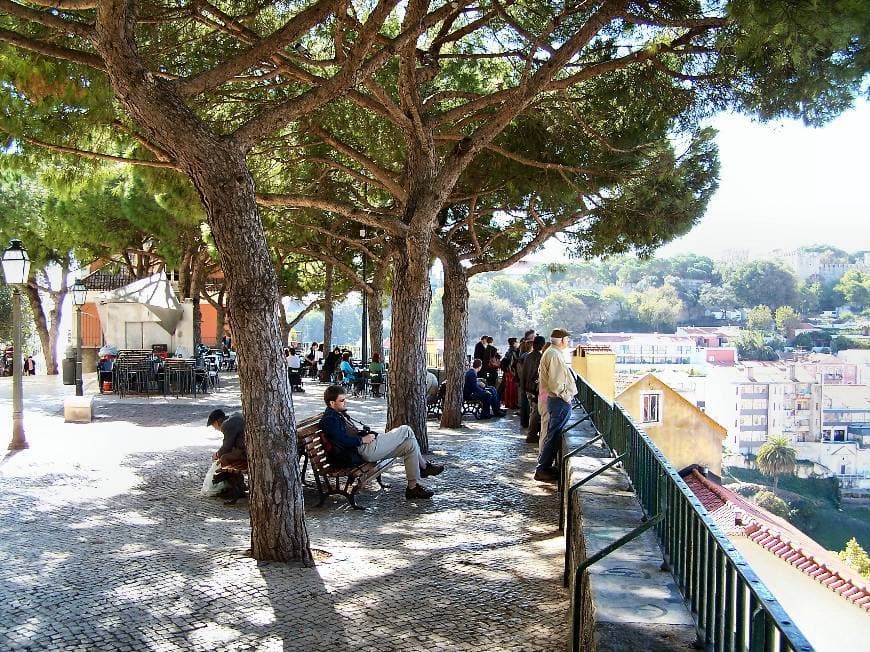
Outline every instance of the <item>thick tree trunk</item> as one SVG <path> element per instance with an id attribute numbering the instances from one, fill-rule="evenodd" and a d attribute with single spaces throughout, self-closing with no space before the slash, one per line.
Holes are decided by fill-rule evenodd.
<path id="1" fill-rule="evenodd" d="M 229 318 L 237 351 L 251 483 L 250 501 L 252 554 L 256 559 L 281 561 L 300 560 L 309 565 L 313 564 L 304 519 L 303 503 L 288 379 L 285 369 L 278 309 L 279 298 L 276 278 L 256 204 L 252 177 L 246 169 L 244 155 L 232 147 L 202 147 L 202 168 L 194 167 L 191 176 L 201 195 L 218 248 L 232 306 Z"/>
<path id="2" fill-rule="evenodd" d="M 467 285 L 468 279 L 464 269 L 457 259 L 450 259 L 446 256 L 441 258 L 444 266 L 444 291 L 442 300 L 444 327 L 444 362 L 447 384 L 440 426 L 453 428 L 460 427 L 462 420 L 463 389 L 467 341 L 467 329 L 469 294 Z"/>
<path id="3" fill-rule="evenodd" d="M 324 356 L 327 355 L 332 348 L 332 336 L 334 309 L 334 268 L 331 264 L 327 264 L 325 268 L 325 281 L 323 307 L 324 317 L 323 344 Z"/>
<path id="4" fill-rule="evenodd" d="M 426 329 L 431 298 L 429 276 L 428 234 L 415 233 L 408 236 L 400 253 L 394 259 L 394 277 L 392 297 L 392 313 L 390 337 L 390 353 L 388 415 L 387 428 L 409 425 L 414 431 L 423 452 L 429 451 L 426 423 Z"/>

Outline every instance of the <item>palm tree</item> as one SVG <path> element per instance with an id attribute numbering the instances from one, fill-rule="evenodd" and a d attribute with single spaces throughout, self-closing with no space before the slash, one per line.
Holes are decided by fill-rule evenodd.
<path id="1" fill-rule="evenodd" d="M 774 483 L 773 490 L 776 495 L 779 475 L 793 474 L 796 466 L 796 449 L 791 446 L 789 440 L 784 436 L 776 436 L 768 439 L 759 449 L 756 460 L 757 465 L 763 474 L 773 477 Z"/>

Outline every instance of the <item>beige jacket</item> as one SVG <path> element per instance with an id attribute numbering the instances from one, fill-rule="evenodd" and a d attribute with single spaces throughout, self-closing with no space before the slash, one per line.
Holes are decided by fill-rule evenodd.
<path id="1" fill-rule="evenodd" d="M 543 353 L 539 367 L 539 385 L 541 392 L 551 396 L 556 396 L 569 403 L 576 393 L 576 384 L 574 375 L 571 369 L 564 360 L 561 349 L 551 346 Z"/>

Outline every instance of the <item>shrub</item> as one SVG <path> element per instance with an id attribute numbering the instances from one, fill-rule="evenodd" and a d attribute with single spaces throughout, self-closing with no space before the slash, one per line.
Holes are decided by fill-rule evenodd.
<path id="1" fill-rule="evenodd" d="M 765 486 L 753 483 L 741 483 L 732 489 L 739 495 L 747 498 L 751 498 L 761 491 L 765 490 Z"/>
<path id="2" fill-rule="evenodd" d="M 757 493 L 753 500 L 755 504 L 773 514 L 782 518 L 788 519 L 790 511 L 788 505 L 784 500 L 776 496 L 770 491 L 765 490 Z"/>

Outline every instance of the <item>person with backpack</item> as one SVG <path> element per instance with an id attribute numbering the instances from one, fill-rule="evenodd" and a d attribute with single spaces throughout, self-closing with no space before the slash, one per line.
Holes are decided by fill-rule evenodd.
<path id="1" fill-rule="evenodd" d="M 435 492 L 418 483 L 421 478 L 437 475 L 444 470 L 443 466 L 427 461 L 421 452 L 413 430 L 407 425 L 400 426 L 382 434 L 378 434 L 367 426 L 351 418 L 347 413 L 347 396 L 344 388 L 331 384 L 324 392 L 325 409 L 319 424 L 325 435 L 323 441 L 327 458 L 332 464 L 342 467 L 354 466 L 367 462 L 375 462 L 394 457 L 403 457 L 407 482 L 406 499 L 429 499 Z"/>
<path id="2" fill-rule="evenodd" d="M 222 433 L 223 439 L 221 447 L 213 454 L 213 458 L 223 466 L 236 463 L 247 462 L 245 439 L 245 421 L 242 415 L 238 414 L 228 417 L 222 409 L 215 409 L 209 414 L 206 425 Z M 239 473 L 224 473 L 217 480 L 227 480 L 231 485 L 221 496 L 235 500 L 245 496 L 246 490 L 243 474 Z"/>
<path id="3" fill-rule="evenodd" d="M 529 424 L 526 442 L 534 443 L 539 441 L 541 426 L 541 417 L 538 407 L 539 379 L 539 367 L 542 356 L 542 352 L 546 341 L 543 336 L 535 336 L 532 343 L 532 350 L 523 358 L 521 383 L 529 405 Z"/>

